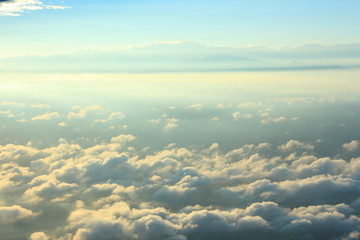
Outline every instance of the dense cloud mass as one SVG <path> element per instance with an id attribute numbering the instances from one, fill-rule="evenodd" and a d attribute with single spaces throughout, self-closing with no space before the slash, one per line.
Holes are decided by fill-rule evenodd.
<path id="1" fill-rule="evenodd" d="M 360 208 L 359 202 L 360 158 L 352 158 L 349 162 L 342 159 L 319 158 L 308 152 L 295 156 L 284 156 L 280 153 L 269 158 L 256 151 L 270 147 L 269 144 L 250 145 L 222 154 L 214 146 L 200 150 L 191 150 L 184 148 L 173 148 L 157 152 L 140 159 L 130 147 L 135 138 L 131 135 L 120 135 L 112 138 L 110 142 L 87 148 L 63 141 L 53 148 L 38 149 L 30 146 L 12 145 L 1 146 L 2 160 L 1 192 L 2 202 L 0 224 L 4 227 L 11 225 L 16 229 L 17 224 L 30 218 L 32 223 L 27 230 L 29 239 L 204 239 L 238 239 L 243 237 L 249 239 L 340 239 L 351 239 L 359 233 L 360 219 L 358 215 Z M 43 223 L 45 219 L 60 223 L 57 227 Z M 297 141 L 291 140 L 283 145 L 288 146 Z M 56 214 L 61 208 L 66 214 Z M 17 205 L 7 206 L 14 201 Z"/>
<path id="2" fill-rule="evenodd" d="M 350 114 L 336 122 L 334 116 L 330 125 L 322 114 L 326 112 L 335 113 L 324 109 L 336 109 L 336 99 L 282 98 L 270 103 L 265 102 L 216 103 L 209 113 L 209 104 L 199 103 L 171 106 L 146 112 L 139 123 L 128 119 L 133 113 L 104 107 L 99 105 L 71 106 L 67 110 L 56 108 L 49 104 L 6 101 L 1 102 L 0 116 L 3 122 L 2 128 L 5 133 L 9 128 L 20 140 L 0 145 L 0 240 L 35 240 L 205 240 L 234 239 L 354 240 L 360 237 L 360 171 L 359 140 L 350 136 L 342 140 L 318 138 L 319 132 L 302 138 L 303 131 L 286 134 L 296 124 L 310 126 L 309 122 L 319 126 L 329 126 L 332 130 L 337 123 L 342 130 L 346 122 L 354 133 L 356 126 L 357 109 L 353 108 L 346 109 Z M 257 141 L 249 136 L 243 143 L 231 148 L 221 146 L 225 144 L 232 146 L 229 141 L 195 144 L 188 138 L 186 144 L 180 144 L 182 139 L 202 133 L 202 129 L 220 128 L 223 132 L 249 126 L 250 121 L 253 135 L 255 130 L 267 133 L 261 137 L 274 136 L 273 128 L 286 136 L 276 141 Z M 18 133 L 24 129 L 37 131 L 41 138 L 48 139 L 47 143 L 26 140 L 26 136 Z M 314 119 L 315 115 L 311 112 L 311 118 L 297 108 L 299 104 L 303 107 L 316 108 L 321 114 L 317 123 Z M 142 126 L 153 128 L 160 133 L 146 137 Z M 91 142 L 71 135 L 83 135 L 92 138 L 89 128 L 97 136 Z M 279 118 L 285 116 L 287 121 L 270 121 L 265 125 L 262 120 Z M 166 138 L 167 143 L 150 144 L 157 138 Z M 192 121 L 201 121 L 195 129 Z M 203 139 L 213 138 L 208 132 Z M 57 135 L 58 128 L 62 135 Z M 325 150 L 332 148 L 337 151 Z"/>

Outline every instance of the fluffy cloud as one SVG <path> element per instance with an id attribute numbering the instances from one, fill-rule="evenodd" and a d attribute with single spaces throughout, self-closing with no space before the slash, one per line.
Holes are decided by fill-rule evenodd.
<path id="1" fill-rule="evenodd" d="M 97 105 L 91 105 L 84 108 L 81 108 L 77 111 L 79 112 L 69 112 L 67 116 L 68 119 L 82 119 L 86 117 L 90 114 L 96 114 L 101 113 L 105 110 L 103 108 Z M 115 115 L 114 116 L 115 118 Z"/>
<path id="2" fill-rule="evenodd" d="M 174 118 L 167 118 L 169 119 L 165 119 L 166 123 L 166 125 L 164 127 L 165 131 L 166 130 L 172 129 L 178 127 L 177 121 L 178 122 L 181 120 Z"/>
<path id="3" fill-rule="evenodd" d="M 358 238 L 360 222 L 359 216 L 360 206 L 360 157 L 354 156 L 350 159 L 343 159 L 341 154 L 327 155 L 317 150 L 329 140 L 323 135 L 324 141 L 306 140 L 289 137 L 277 138 L 271 142 L 253 141 L 233 147 L 223 146 L 218 134 L 218 144 L 207 139 L 206 145 L 186 145 L 175 138 L 182 131 L 162 131 L 169 124 L 178 124 L 181 118 L 181 130 L 189 126 L 194 130 L 194 125 L 188 121 L 186 114 L 195 113 L 213 127 L 219 127 L 207 120 L 214 116 L 221 116 L 213 120 L 231 125 L 241 125 L 232 120 L 246 118 L 245 110 L 254 118 L 276 111 L 276 106 L 269 107 L 263 103 L 249 103 L 242 103 L 238 112 L 229 105 L 218 107 L 208 113 L 178 107 L 166 113 L 161 109 L 152 110 L 152 115 L 142 119 L 139 124 L 147 124 L 157 130 L 156 134 L 141 135 L 134 127 L 133 123 L 129 123 L 131 131 L 119 128 L 108 131 L 89 125 L 101 137 L 85 142 L 83 138 L 61 139 L 48 143 L 36 144 L 32 141 L 26 144 L 14 143 L 0 146 L 0 203 L 1 227 L 6 230 L 6 236 L 12 236 L 16 239 L 92 240 L 113 239 L 146 240 L 190 240 L 247 239 L 251 240 L 274 239 L 288 239 L 301 240 L 306 239 L 353 240 Z M 71 109 L 65 122 L 60 122 L 61 132 L 73 128 L 76 136 L 83 125 L 102 119 L 112 124 L 126 115 L 116 110 L 108 110 L 96 105 L 85 107 L 76 106 Z M 161 133 L 168 136 L 166 144 L 155 148 L 151 143 L 156 142 Z M 274 126 L 262 125 L 257 121 L 245 120 L 243 124 L 253 124 L 262 129 L 268 130 Z M 39 119 L 46 119 L 49 113 L 40 113 L 45 110 L 40 106 L 36 109 Z M 357 140 L 351 141 L 347 140 L 343 148 L 355 145 Z M 295 101 L 291 104 L 281 103 L 287 107 L 295 107 Z M 145 120 L 153 118 L 152 125 Z M 12 104 L 3 107 L 20 107 Z M 30 121 L 21 125 L 37 123 Z M 341 146 L 344 142 L 335 144 Z"/>
<path id="4" fill-rule="evenodd" d="M 177 124 L 173 122 L 168 122 L 164 127 L 165 131 L 166 130 L 172 129 L 178 127 L 178 124 Z"/>
<path id="5" fill-rule="evenodd" d="M 47 240 L 49 239 L 47 235 L 45 233 L 41 232 L 35 232 L 34 234 L 33 232 L 29 238 L 29 240 Z"/>
<path id="6" fill-rule="evenodd" d="M 3 0 L 1 1 L 0 2 L 0 16 L 19 16 L 23 13 L 25 12 L 38 10 L 47 9 L 65 9 L 70 7 L 65 6 L 51 5 L 47 5 L 40 1 L 36 0 Z"/>
<path id="7" fill-rule="evenodd" d="M 186 107 L 188 108 L 197 110 L 201 110 L 203 107 L 204 106 L 200 103 L 196 103 L 198 104 L 193 104 Z"/>
<path id="8" fill-rule="evenodd" d="M 252 114 L 242 114 L 239 112 L 234 112 L 232 115 L 234 121 L 236 121 L 242 118 L 245 119 L 251 119 L 253 117 Z"/>
<path id="9" fill-rule="evenodd" d="M 305 143 L 295 140 L 289 140 L 288 142 L 280 146 L 279 145 L 279 150 L 280 149 L 284 151 L 293 151 L 297 149 L 301 149 L 308 150 L 310 151 L 314 149 L 314 146 L 310 144 Z"/>
<path id="10" fill-rule="evenodd" d="M 358 150 L 360 145 L 360 141 L 358 140 L 353 140 L 351 142 L 347 143 L 346 143 L 342 145 L 344 149 L 350 152 L 356 151 Z"/>
<path id="11" fill-rule="evenodd" d="M 19 220 L 35 216 L 36 214 L 32 212 L 32 211 L 17 205 L 16 205 L 8 207 L 0 206 L 0 224 L 8 223 L 12 223 L 18 220 Z"/>
<path id="12" fill-rule="evenodd" d="M 126 135 L 122 134 L 111 138 L 111 142 L 113 143 L 120 144 L 122 146 L 129 142 L 131 142 L 135 140 L 136 138 L 135 136 L 128 134 Z"/>
<path id="13" fill-rule="evenodd" d="M 104 209 L 94 210 L 80 209 L 72 213 L 68 219 L 69 226 L 77 228 L 74 239 L 116 239 L 120 238 L 131 239 L 218 239 L 222 237 L 229 239 L 245 238 L 250 239 L 276 239 L 281 238 L 304 239 L 335 239 L 345 233 L 350 237 L 358 236 L 356 230 L 360 219 L 355 216 L 352 209 L 344 205 L 322 205 L 296 208 L 292 210 L 284 208 L 273 202 L 262 202 L 253 204 L 245 208 L 238 208 L 230 210 L 217 210 L 204 208 L 200 206 L 189 207 L 177 213 L 172 213 L 161 208 L 145 209 L 130 209 L 127 205 L 124 210 L 123 203 L 114 204 Z"/>
<path id="14" fill-rule="evenodd" d="M 108 119 L 111 120 L 121 119 L 125 118 L 125 114 L 124 114 L 120 112 L 113 112 L 109 115 Z"/>

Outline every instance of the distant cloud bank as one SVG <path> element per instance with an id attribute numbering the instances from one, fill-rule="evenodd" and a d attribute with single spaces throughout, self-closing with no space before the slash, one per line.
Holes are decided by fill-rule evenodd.
<path id="1" fill-rule="evenodd" d="M 226 72 L 259 71 L 302 71 L 325 70 L 335 70 L 359 68 L 360 50 L 360 43 L 331 45 L 309 44 L 298 47 L 275 49 L 262 46 L 247 47 L 227 46 L 215 46 L 194 42 L 178 41 L 180 42 L 157 42 L 149 44 L 108 48 L 90 48 L 68 54 L 44 56 L 31 56 L 1 59 L 0 72 L 46 72 L 77 73 L 81 72 L 102 73 L 146 73 L 169 72 Z"/>

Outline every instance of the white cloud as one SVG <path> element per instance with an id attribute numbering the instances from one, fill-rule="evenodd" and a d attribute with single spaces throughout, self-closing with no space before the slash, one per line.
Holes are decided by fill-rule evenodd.
<path id="1" fill-rule="evenodd" d="M 47 235 L 45 233 L 41 232 L 34 232 L 34 234 L 33 232 L 29 238 L 29 240 L 47 240 L 49 239 Z"/>
<path id="2" fill-rule="evenodd" d="M 59 125 L 57 126 L 64 127 L 70 126 L 65 122 L 61 122 L 57 124 Z"/>
<path id="3" fill-rule="evenodd" d="M 198 104 L 193 104 L 186 107 L 187 108 L 191 109 L 200 110 L 204 107 L 203 106 L 201 103 L 196 103 Z"/>
<path id="4" fill-rule="evenodd" d="M 53 112 L 49 113 L 45 113 L 41 115 L 33 117 L 32 120 L 48 120 L 52 119 L 59 118 L 62 116 L 57 112 Z"/>
<path id="5" fill-rule="evenodd" d="M 18 220 L 19 220 L 35 216 L 36 214 L 32 212 L 32 211 L 17 205 L 15 205 L 8 207 L 0 206 L 0 223 L 12 223 Z"/>
<path id="6" fill-rule="evenodd" d="M 297 149 L 300 149 L 309 150 L 309 151 L 314 149 L 314 146 L 310 144 L 305 143 L 295 140 L 289 140 L 288 142 L 278 147 L 283 151 L 293 151 Z"/>
<path id="7" fill-rule="evenodd" d="M 86 113 L 88 113 L 84 110 L 83 109 L 79 110 L 79 112 L 69 112 L 67 116 L 68 119 L 79 119 L 84 118 L 86 117 Z"/>
<path id="8" fill-rule="evenodd" d="M 127 134 L 128 135 L 122 134 L 115 137 L 112 137 L 111 140 L 112 143 L 115 143 L 123 145 L 129 142 L 131 142 L 135 140 L 137 138 L 133 135 Z"/>
<path id="9" fill-rule="evenodd" d="M 241 118 L 246 119 L 250 119 L 252 118 L 252 114 L 242 114 L 239 112 L 234 112 L 232 115 L 234 121 L 236 121 L 240 119 Z"/>
<path id="10" fill-rule="evenodd" d="M 210 119 L 210 121 L 215 122 L 216 122 L 220 121 L 220 118 L 218 117 L 214 117 Z"/>
<path id="11" fill-rule="evenodd" d="M 358 150 L 360 145 L 360 141 L 358 140 L 353 140 L 351 142 L 347 143 L 346 143 L 342 145 L 344 149 L 350 152 L 356 151 Z"/>
<path id="12" fill-rule="evenodd" d="M 72 184 L 60 182 L 55 180 L 49 179 L 50 180 L 39 185 L 32 187 L 28 189 L 24 192 L 24 196 L 27 202 L 38 202 L 42 200 L 50 200 L 59 198 L 65 195 L 65 194 L 69 194 L 78 187 L 76 184 Z"/>
<path id="13" fill-rule="evenodd" d="M 161 119 L 151 119 L 147 121 L 154 124 L 156 124 L 160 123 Z"/>
<path id="14" fill-rule="evenodd" d="M 26 119 L 17 119 L 16 122 L 28 122 L 28 120 Z"/>
<path id="15" fill-rule="evenodd" d="M 165 118 L 166 124 L 164 127 L 165 130 L 167 130 L 175 128 L 179 126 L 177 123 L 178 122 L 181 120 L 174 118 L 167 118 L 166 120 Z"/>
<path id="16" fill-rule="evenodd" d="M 268 143 L 250 144 L 222 153 L 218 143 L 209 144 L 204 148 L 182 148 L 175 144 L 170 144 L 163 149 L 152 153 L 148 150 L 145 155 L 134 147 L 136 136 L 128 134 L 120 134 L 101 143 L 90 146 L 82 146 L 76 142 L 70 143 L 63 139 L 55 146 L 41 148 L 30 145 L 10 145 L 0 146 L 0 182 L 1 204 L 8 207 L 0 207 L 1 224 L 10 229 L 16 228 L 18 221 L 25 226 L 23 239 L 39 240 L 44 239 L 79 239 L 83 240 L 118 239 L 142 240 L 159 239 L 176 240 L 197 239 L 201 240 L 232 239 L 250 239 L 254 240 L 267 239 L 351 239 L 359 229 L 360 220 L 357 213 L 360 209 L 359 198 L 360 158 L 354 158 L 349 161 L 341 159 L 311 155 L 307 152 L 314 149 L 310 143 L 291 140 L 279 146 L 273 146 Z M 42 224 L 47 226 L 45 233 L 37 232 Z M 178 119 L 167 121 L 175 124 Z"/>
<path id="17" fill-rule="evenodd" d="M 8 110 L 9 111 L 0 111 L 0 114 L 6 115 L 8 118 L 11 118 L 15 116 L 15 115 Z"/>
<path id="18" fill-rule="evenodd" d="M 168 122 L 164 127 L 165 131 L 166 130 L 172 129 L 178 127 L 178 124 L 177 124 L 173 122 Z"/>
<path id="19" fill-rule="evenodd" d="M 25 12 L 38 10 L 47 9 L 63 9 L 70 8 L 66 6 L 48 5 L 47 5 L 40 1 L 36 0 L 12 0 L 10 1 L 4 1 L 0 2 L 0 16 L 19 16 L 23 13 Z"/>
<path id="20" fill-rule="evenodd" d="M 111 120 L 121 119 L 125 118 L 125 114 L 124 114 L 120 112 L 113 112 L 109 115 L 108 119 Z"/>
<path id="21" fill-rule="evenodd" d="M 101 107 L 97 105 L 91 105 L 84 108 L 78 107 L 80 106 L 73 106 L 72 109 L 79 109 L 78 112 L 69 112 L 67 116 L 68 119 L 80 119 L 84 118 L 90 114 L 92 113 L 99 114 L 104 112 L 104 109 Z"/>
<path id="22" fill-rule="evenodd" d="M 232 115 L 234 121 L 235 119 L 235 121 L 239 119 L 240 119 L 241 115 L 239 112 L 234 112 Z"/>

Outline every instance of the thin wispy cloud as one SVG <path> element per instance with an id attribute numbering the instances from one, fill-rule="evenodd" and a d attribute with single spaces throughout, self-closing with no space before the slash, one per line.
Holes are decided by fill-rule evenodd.
<path id="1" fill-rule="evenodd" d="M 0 3 L 0 16 L 19 16 L 23 14 L 24 13 L 32 11 L 48 9 L 63 9 L 70 8 L 67 6 L 51 5 L 45 4 L 41 1 L 35 0 L 1 0 Z"/>

